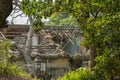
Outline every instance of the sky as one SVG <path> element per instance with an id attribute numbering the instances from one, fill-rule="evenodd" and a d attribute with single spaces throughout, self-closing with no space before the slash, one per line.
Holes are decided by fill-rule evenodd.
<path id="1" fill-rule="evenodd" d="M 29 23 L 28 18 L 24 13 L 22 16 L 17 16 L 18 15 L 22 13 L 22 11 L 20 11 L 15 13 L 15 11 L 13 10 L 7 19 L 8 20 L 9 24 L 21 24 L 22 25 L 22 24 L 31 24 Z M 44 19 L 44 18 L 42 19 L 43 22 L 48 21 L 49 19 Z M 16 16 L 17 16 L 17 17 Z"/>
<path id="2" fill-rule="evenodd" d="M 13 24 L 27 24 L 27 20 L 29 19 L 27 17 L 21 17 L 21 16 L 18 16 L 18 17 L 14 18 L 16 15 L 18 15 L 19 13 L 16 14 L 16 13 L 15 14 L 11 15 L 7 19 L 9 21 L 9 23 L 13 23 Z M 14 19 L 13 18 L 14 18 Z M 12 20 L 13 19 L 13 20 Z"/>

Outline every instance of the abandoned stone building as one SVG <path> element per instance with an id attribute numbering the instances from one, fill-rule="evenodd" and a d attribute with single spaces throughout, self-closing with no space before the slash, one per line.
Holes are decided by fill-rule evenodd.
<path id="1" fill-rule="evenodd" d="M 82 39 L 80 31 L 81 30 L 77 27 L 54 27 L 48 26 L 41 28 L 38 30 L 34 31 L 34 33 L 32 37 L 32 41 L 31 43 L 32 45 L 30 49 L 30 53 L 32 60 L 34 63 L 34 65 L 31 65 L 35 67 L 36 75 L 39 77 L 43 77 L 44 75 L 48 75 L 51 77 L 57 78 L 64 75 L 69 69 L 73 69 L 73 70 L 77 68 L 82 66 L 83 64 L 83 60 L 87 60 L 89 59 L 82 55 L 87 52 L 86 51 L 86 49 L 80 46 L 80 40 Z M 6 29 L 1 29 L 0 31 L 1 36 L 3 36 L 7 38 L 12 40 L 14 46 L 17 46 L 13 49 L 15 54 L 17 54 L 22 57 L 20 61 L 22 61 L 24 62 L 21 62 L 21 66 L 25 67 L 25 63 L 26 64 L 23 56 L 25 45 L 27 37 L 27 34 L 29 30 L 29 25 L 8 25 L 10 26 Z M 72 57 L 76 55 L 77 55 L 77 59 L 75 61 Z"/>

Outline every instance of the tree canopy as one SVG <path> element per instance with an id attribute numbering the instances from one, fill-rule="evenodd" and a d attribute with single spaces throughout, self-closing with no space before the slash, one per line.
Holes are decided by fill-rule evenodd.
<path id="1" fill-rule="evenodd" d="M 53 6 L 53 1 L 51 0 L 23 0 L 21 4 L 21 8 L 23 12 L 27 14 L 28 16 L 32 16 L 33 22 L 34 29 L 35 27 L 36 29 L 40 27 L 43 27 L 44 26 L 41 19 L 44 17 L 45 18 L 49 17 L 52 13 L 53 9 L 52 4 Z"/>
<path id="2" fill-rule="evenodd" d="M 61 11 L 66 11 L 72 14 L 77 20 L 80 24 L 80 26 L 83 31 L 83 33 L 85 40 L 84 42 L 86 46 L 89 46 L 89 48 L 95 48 L 94 54 L 98 55 L 96 56 L 92 59 L 96 60 L 97 64 L 96 62 L 95 68 L 97 71 L 97 73 L 102 75 L 102 79 L 104 76 L 104 79 L 115 79 L 116 75 L 120 75 L 119 73 L 120 67 L 119 57 L 120 51 L 120 23 L 119 25 L 120 19 L 120 1 L 118 0 L 75 0 L 73 1 L 69 0 L 65 0 L 63 3 L 63 0 L 56 0 L 55 3 L 57 7 L 56 6 L 56 10 Z M 57 6 L 58 5 L 60 6 Z"/>

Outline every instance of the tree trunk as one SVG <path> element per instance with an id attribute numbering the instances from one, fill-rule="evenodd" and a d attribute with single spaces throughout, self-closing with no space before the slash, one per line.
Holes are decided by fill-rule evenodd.
<path id="1" fill-rule="evenodd" d="M 89 48 L 90 54 L 90 63 L 89 66 L 91 70 L 96 64 L 95 60 L 96 56 L 96 48 L 92 46 L 92 47 Z"/>
<path id="2" fill-rule="evenodd" d="M 5 27 L 6 23 L 6 18 L 9 16 L 12 11 L 12 1 L 14 0 L 0 0 L 0 28 L 3 27 Z"/>
<path id="3" fill-rule="evenodd" d="M 31 52 L 30 51 L 32 44 L 32 40 L 33 32 L 32 23 L 32 19 L 33 18 L 29 17 L 31 23 L 30 27 L 27 38 L 25 49 L 25 51 L 23 55 L 24 55 L 25 61 L 26 61 L 29 72 L 29 73 L 34 74 L 35 74 L 35 70 L 33 64 L 30 54 Z"/>
<path id="4" fill-rule="evenodd" d="M 95 60 L 94 60 L 96 57 L 96 48 L 94 46 L 90 46 L 89 44 L 88 48 L 89 46 L 89 51 L 90 59 L 90 63 L 89 66 L 91 70 L 96 64 Z M 84 10 L 83 11 L 84 15 L 83 13 L 84 18 L 84 22 L 85 26 L 84 27 L 88 26 L 86 24 L 88 23 L 86 23 L 88 18 L 90 18 L 90 13 Z M 87 1 L 88 0 L 81 0 L 84 5 Z"/>

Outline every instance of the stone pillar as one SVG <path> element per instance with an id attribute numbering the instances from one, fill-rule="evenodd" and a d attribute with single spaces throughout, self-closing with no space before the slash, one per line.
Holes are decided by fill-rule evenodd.
<path id="1" fill-rule="evenodd" d="M 33 34 L 32 41 L 32 46 L 34 49 L 32 51 L 33 56 L 34 55 L 38 54 L 38 48 L 37 50 L 38 42 L 38 34 Z"/>

